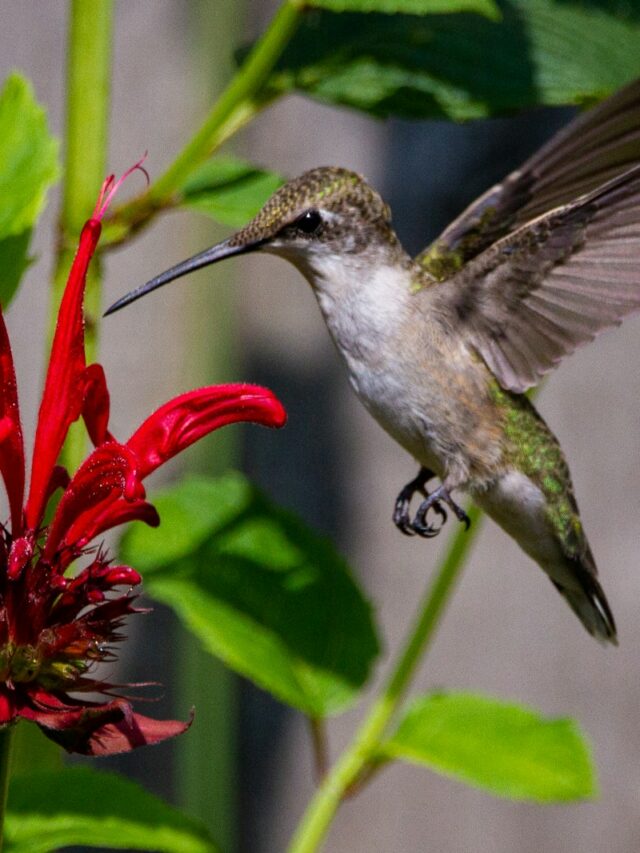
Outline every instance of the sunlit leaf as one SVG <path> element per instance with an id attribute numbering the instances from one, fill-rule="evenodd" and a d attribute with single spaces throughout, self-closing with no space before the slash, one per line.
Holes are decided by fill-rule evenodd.
<path id="1" fill-rule="evenodd" d="M 47 191 L 58 177 L 57 152 L 57 141 L 49 134 L 44 109 L 36 102 L 30 83 L 18 74 L 11 74 L 0 92 L 0 214 L 0 303 L 5 308 L 17 289 L 20 279 L 29 262 L 27 253 L 32 229 L 45 203 Z"/>
<path id="2" fill-rule="evenodd" d="M 33 230 L 29 228 L 16 235 L 8 236 L 0 240 L 0 305 L 4 308 L 9 304 L 15 294 L 23 274 L 32 261 L 28 256 L 28 250 Z"/>
<path id="3" fill-rule="evenodd" d="M 6 81 L 0 95 L 0 199 L 0 239 L 20 233 L 34 224 L 44 204 L 47 191 L 58 175 L 57 156 L 57 142 L 48 131 L 45 112 L 36 102 L 30 83 L 18 74 L 12 74 Z"/>
<path id="4" fill-rule="evenodd" d="M 274 506 L 237 473 L 215 479 L 191 478 L 153 499 L 163 522 L 157 531 L 135 526 L 124 538 L 120 556 L 142 571 L 147 593 L 173 608 L 209 652 L 283 701 L 315 717 L 337 712 L 353 701 L 367 679 L 378 649 L 370 608 L 343 561 L 329 542 L 313 533 L 292 515 Z"/>
<path id="5" fill-rule="evenodd" d="M 387 14 L 404 13 L 420 15 L 427 14 L 470 12 L 481 14 L 494 19 L 499 18 L 500 13 L 493 0 L 308 0 L 308 6 L 326 9 L 337 12 L 378 12 Z"/>
<path id="6" fill-rule="evenodd" d="M 487 116 L 539 105 L 582 104 L 601 98 L 640 74 L 640 23 L 633 18 L 622 19 L 604 11 L 604 4 L 559 3 L 552 0 L 502 0 L 500 22 L 470 14 L 428 15 L 339 14 L 318 10 L 307 14 L 271 78 L 270 85 L 280 91 L 299 90 L 325 102 L 350 106 L 378 116 L 437 117 L 459 120 Z"/>
<path id="7" fill-rule="evenodd" d="M 230 156 L 221 156 L 212 159 L 195 171 L 183 188 L 182 205 L 205 214 L 223 224 L 235 227 L 243 225 L 257 213 L 271 194 L 283 183 L 283 178 L 275 173 L 263 170 L 248 162 Z"/>
<path id="8" fill-rule="evenodd" d="M 547 802 L 565 802 L 593 797 L 596 792 L 595 776 L 587 744 L 576 723 L 570 719 L 549 719 L 526 707 L 472 694 L 435 694 L 417 699 L 411 706 L 394 735 L 382 747 L 381 758 L 397 758 L 426 766 L 435 771 L 458 779 L 502 797 Z"/>
<path id="9" fill-rule="evenodd" d="M 11 853 L 45 853 L 78 844 L 84 848 L 150 850 L 166 853 L 213 853 L 217 849 L 204 826 L 193 818 L 185 815 L 132 782 L 114 774 L 96 771 L 87 767 L 75 767 L 14 777 L 11 781 L 5 826 L 6 848 Z"/>

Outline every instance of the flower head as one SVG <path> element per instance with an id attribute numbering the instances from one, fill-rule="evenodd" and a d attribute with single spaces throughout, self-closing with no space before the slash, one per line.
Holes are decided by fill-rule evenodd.
<path id="1" fill-rule="evenodd" d="M 0 527 L 0 727 L 20 717 L 37 723 L 46 735 L 71 751 L 95 755 L 125 751 L 184 732 L 189 723 L 154 720 L 134 712 L 129 700 L 117 694 L 115 686 L 93 674 L 97 663 L 113 660 L 125 617 L 136 612 L 134 591 L 142 579 L 133 567 L 114 564 L 100 545 L 92 544 L 100 534 L 126 521 L 141 520 L 153 526 L 160 522 L 154 507 L 146 501 L 143 479 L 169 459 L 211 431 L 235 421 L 251 421 L 273 427 L 283 426 L 286 417 L 283 407 L 269 390 L 244 384 L 203 387 L 170 400 L 149 417 L 125 443 L 119 443 L 109 431 L 109 396 L 102 366 L 85 362 L 83 299 L 88 266 L 99 241 L 102 215 L 119 184 L 112 176 L 105 181 L 93 217 L 85 224 L 61 304 L 37 424 L 29 489 L 26 497 L 25 457 L 13 360 L 5 323 L 0 311 L 0 470 L 8 496 L 10 521 Z M 81 416 L 95 448 L 72 476 L 56 463 L 70 426 Z M 50 499 L 63 491 L 47 525 L 44 520 Z M 103 701 L 82 697 L 87 692 L 104 696 Z"/>

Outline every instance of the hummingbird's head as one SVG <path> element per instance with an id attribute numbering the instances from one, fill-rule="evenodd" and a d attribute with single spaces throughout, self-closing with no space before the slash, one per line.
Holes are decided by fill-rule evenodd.
<path id="1" fill-rule="evenodd" d="M 331 274 L 331 270 L 337 266 L 347 268 L 374 260 L 382 251 L 396 245 L 397 241 L 390 225 L 391 212 L 378 193 L 359 175 L 346 169 L 334 167 L 321 167 L 309 171 L 285 184 L 272 196 L 251 222 L 229 240 L 230 245 L 254 246 L 260 250 L 286 258 L 302 271 L 312 283 Z"/>
<path id="2" fill-rule="evenodd" d="M 229 241 L 240 246 L 259 242 L 262 249 L 285 255 L 327 251 L 345 254 L 356 254 L 363 251 L 372 241 L 380 239 L 390 229 L 390 211 L 377 192 L 371 188 L 361 176 L 348 170 L 334 167 L 322 167 L 311 170 L 288 182 L 273 194 L 253 220 Z"/>
<path id="3" fill-rule="evenodd" d="M 390 209 L 362 177 L 352 171 L 335 167 L 321 167 L 309 171 L 285 184 L 272 195 L 254 218 L 230 238 L 173 267 L 120 299 L 107 310 L 107 315 L 163 285 L 192 271 L 229 257 L 254 251 L 263 251 L 279 255 L 291 261 L 312 281 L 336 264 L 373 263 L 383 253 L 394 259 L 401 250 L 390 224 Z"/>

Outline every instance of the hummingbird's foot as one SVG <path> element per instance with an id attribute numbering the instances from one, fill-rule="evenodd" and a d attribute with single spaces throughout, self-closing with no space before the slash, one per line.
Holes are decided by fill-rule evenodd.
<path id="1" fill-rule="evenodd" d="M 436 475 L 427 468 L 422 467 L 416 477 L 406 485 L 400 492 L 396 500 L 393 515 L 393 522 L 400 531 L 406 535 L 412 536 L 417 532 L 414 528 L 410 516 L 410 505 L 414 495 L 417 493 L 421 494 L 425 499 L 430 497 L 425 485 Z"/>
<path id="2" fill-rule="evenodd" d="M 439 501 L 445 503 L 453 512 L 459 521 L 465 524 L 465 529 L 469 529 L 471 521 L 467 513 L 451 497 L 445 486 L 441 485 L 422 502 L 411 525 L 411 529 L 420 536 L 431 538 L 439 533 L 447 518 L 446 512 Z M 433 509 L 442 517 L 442 522 L 438 527 L 427 522 L 428 512 Z"/>
<path id="3" fill-rule="evenodd" d="M 456 503 L 449 497 L 446 501 L 447 505 L 451 508 L 455 515 L 458 520 L 465 525 L 465 530 L 469 530 L 471 523 L 471 519 L 462 507 Z"/>
<path id="4" fill-rule="evenodd" d="M 447 515 L 446 511 L 439 501 L 436 493 L 438 489 L 421 503 L 415 517 L 410 526 L 413 533 L 425 538 L 432 538 L 438 535 L 447 520 Z M 435 511 L 441 518 L 440 524 L 434 524 L 426 522 L 428 514 L 431 510 Z"/>

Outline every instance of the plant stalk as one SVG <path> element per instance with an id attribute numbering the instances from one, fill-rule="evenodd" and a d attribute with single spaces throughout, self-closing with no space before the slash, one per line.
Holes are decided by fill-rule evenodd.
<path id="1" fill-rule="evenodd" d="M 4 848 L 4 824 L 10 777 L 11 757 L 13 734 L 15 729 L 15 725 L 6 725 L 0 732 L 0 853 Z"/>
<path id="2" fill-rule="evenodd" d="M 49 340 L 53 338 L 58 309 L 74 254 L 74 247 L 82 227 L 91 214 L 106 171 L 110 90 L 113 20 L 113 0 L 71 0 L 67 76 L 67 94 L 63 198 L 58 224 L 58 236 L 50 313 Z M 85 335 L 88 362 L 94 360 L 97 349 L 96 319 L 100 312 L 101 276 L 95 260 L 87 284 L 85 300 L 87 323 Z M 62 464 L 74 471 L 84 454 L 84 433 L 72 432 L 63 452 Z"/>
<path id="3" fill-rule="evenodd" d="M 274 98 L 274 94 L 265 89 L 265 82 L 299 24 L 303 9 L 302 0 L 283 0 L 267 29 L 255 44 L 240 68 L 213 107 L 200 128 L 168 168 L 149 189 L 145 194 L 113 210 L 109 219 L 120 224 L 127 224 L 131 233 L 140 230 L 159 210 L 175 203 L 175 196 L 194 169 L 205 161 L 229 138 L 254 117 L 257 112 Z M 125 239 L 121 235 L 117 239 L 118 244 Z"/>
<path id="4" fill-rule="evenodd" d="M 454 535 L 429 587 L 400 654 L 382 691 L 373 704 L 350 744 L 329 772 L 311 801 L 294 835 L 288 853 L 310 853 L 319 849 L 341 802 L 361 776 L 375 763 L 376 755 L 386 730 L 401 702 L 412 678 L 430 644 L 462 570 L 466 558 L 481 525 L 481 511 L 474 506 L 467 511 L 473 523 L 469 531 L 461 529 Z"/>

